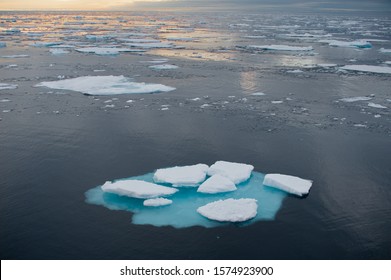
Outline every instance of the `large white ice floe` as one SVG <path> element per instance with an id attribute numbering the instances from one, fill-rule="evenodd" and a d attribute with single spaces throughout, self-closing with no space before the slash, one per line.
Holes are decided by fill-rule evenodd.
<path id="1" fill-rule="evenodd" d="M 276 188 L 296 195 L 301 196 L 308 194 L 309 191 L 312 185 L 312 181 L 310 180 L 303 179 L 295 176 L 279 174 L 267 174 L 264 179 L 263 184 L 263 185 Z"/>
<path id="2" fill-rule="evenodd" d="M 162 92 L 166 92 L 174 90 L 175 88 L 159 84 L 154 84 L 134 82 L 130 79 L 121 75 L 122 76 L 84 76 L 76 78 L 64 79 L 56 81 L 42 82 L 35 86 L 40 86 L 55 89 L 76 91 L 91 95 L 106 95 L 129 94 L 155 93 Z"/>
<path id="3" fill-rule="evenodd" d="M 304 47 L 295 46 L 283 45 L 250 45 L 246 48 L 258 50 L 264 50 L 283 51 L 312 51 L 313 49 L 313 47 L 312 46 Z"/>
<path id="4" fill-rule="evenodd" d="M 209 176 L 214 176 L 212 175 L 218 174 L 228 178 L 229 179 L 235 184 L 238 184 L 248 180 L 249 179 L 254 168 L 254 166 L 247 164 L 231 162 L 223 161 L 218 161 L 211 166 L 210 167 L 207 172 Z"/>
<path id="5" fill-rule="evenodd" d="M 108 181 L 100 187 L 104 192 L 113 193 L 122 196 L 126 196 L 134 198 L 145 199 L 156 198 L 158 197 L 171 195 L 177 192 L 178 190 L 174 188 L 168 187 L 163 186 L 152 183 L 139 180 L 123 180 L 119 181 L 112 182 Z"/>
<path id="6" fill-rule="evenodd" d="M 349 97 L 340 99 L 340 101 L 351 103 L 352 102 L 363 101 L 367 101 L 372 99 L 372 97 L 360 96 L 356 97 Z"/>
<path id="7" fill-rule="evenodd" d="M 368 105 L 370 107 L 380 109 L 387 109 L 387 107 L 380 104 L 375 103 L 371 102 L 369 102 Z"/>
<path id="8" fill-rule="evenodd" d="M 173 201 L 169 199 L 159 197 L 159 198 L 148 199 L 143 202 L 143 205 L 146 206 L 151 207 L 155 207 L 164 206 L 172 204 Z"/>
<path id="9" fill-rule="evenodd" d="M 161 169 L 156 170 L 153 178 L 156 183 L 167 183 L 171 184 L 176 187 L 182 187 L 180 186 L 189 187 L 196 187 L 205 180 L 209 166 L 205 164 L 195 164 L 197 165 L 185 166 L 178 166 L 169 168 Z"/>
<path id="10" fill-rule="evenodd" d="M 94 53 L 98 55 L 117 55 L 122 52 L 144 52 L 144 50 L 127 48 L 121 48 L 99 47 L 88 47 L 84 48 L 80 48 L 74 49 L 77 51 L 83 53 Z"/>
<path id="11" fill-rule="evenodd" d="M 327 43 L 330 45 L 328 46 L 339 47 L 344 47 L 363 48 L 371 48 L 372 46 L 372 44 L 370 42 L 362 40 L 352 41 L 348 41 L 330 40 L 321 40 L 318 42 L 323 43 Z"/>
<path id="12" fill-rule="evenodd" d="M 18 85 L 14 84 L 12 84 L 0 83 L 0 90 L 10 89 L 14 89 L 18 88 Z"/>
<path id="13" fill-rule="evenodd" d="M 152 65 L 148 67 L 154 70 L 171 70 L 179 68 L 177 67 L 179 66 L 168 64 L 162 64 L 158 65 Z"/>
<path id="14" fill-rule="evenodd" d="M 230 198 L 225 200 L 220 200 L 213 202 L 207 204 L 198 208 L 197 212 L 203 216 L 209 219 L 221 222 L 243 222 L 249 220 L 253 218 L 257 215 L 257 200 L 248 198 L 234 199 Z"/>
<path id="15" fill-rule="evenodd" d="M 199 186 L 197 192 L 204 193 L 213 194 L 217 193 L 228 192 L 237 190 L 237 189 L 234 183 L 229 179 L 219 174 L 215 174 L 209 178 Z"/>
<path id="16" fill-rule="evenodd" d="M 343 70 L 362 72 L 376 73 L 383 74 L 391 74 L 391 67 L 380 66 L 366 65 L 346 65 L 339 68 Z"/>

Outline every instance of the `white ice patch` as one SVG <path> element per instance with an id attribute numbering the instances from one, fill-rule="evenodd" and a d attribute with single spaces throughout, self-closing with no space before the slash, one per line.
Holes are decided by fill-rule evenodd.
<path id="1" fill-rule="evenodd" d="M 18 85 L 14 84 L 12 84 L 0 83 L 0 90 L 10 89 L 14 89 L 18 88 Z"/>
<path id="2" fill-rule="evenodd" d="M 262 96 L 267 95 L 265 93 L 261 92 L 257 92 L 250 94 L 253 96 Z"/>
<path id="3" fill-rule="evenodd" d="M 203 193 L 214 194 L 218 193 L 235 191 L 237 189 L 234 183 L 226 177 L 223 176 L 219 174 L 215 174 L 200 185 L 197 191 L 198 192 Z"/>
<path id="4" fill-rule="evenodd" d="M 129 94 L 155 93 L 162 92 L 166 92 L 174 90 L 175 88 L 166 86 L 161 84 L 151 84 L 134 82 L 130 79 L 121 75 L 122 76 L 85 76 L 76 78 L 59 80 L 60 81 L 41 82 L 35 86 L 42 86 L 54 89 L 78 91 L 90 95 L 106 95 Z"/>
<path id="5" fill-rule="evenodd" d="M 303 73 L 303 71 L 299 69 L 294 69 L 296 70 L 289 70 L 285 72 L 289 73 L 293 73 L 295 74 L 299 73 Z"/>
<path id="6" fill-rule="evenodd" d="M 118 48 L 98 47 L 88 47 L 86 48 L 81 48 L 75 49 L 76 51 L 84 53 L 94 53 L 98 55 L 117 55 L 122 52 L 144 52 L 144 50 L 137 49 L 123 48 Z"/>
<path id="7" fill-rule="evenodd" d="M 264 179 L 263 184 L 266 186 L 277 188 L 295 195 L 302 196 L 308 193 L 312 185 L 312 181 L 293 176 L 280 174 L 267 174 Z"/>
<path id="8" fill-rule="evenodd" d="M 155 70 L 171 70 L 179 68 L 178 66 L 169 64 L 162 64 L 158 65 L 152 65 L 148 67 L 152 69 Z"/>
<path id="9" fill-rule="evenodd" d="M 211 176 L 217 174 L 224 176 L 231 180 L 234 184 L 238 184 L 246 181 L 249 179 L 254 168 L 254 166 L 246 164 L 223 161 L 218 161 L 211 166 L 210 167 L 207 172 L 209 176 Z"/>
<path id="10" fill-rule="evenodd" d="M 209 166 L 205 164 L 196 164 L 198 165 L 184 166 L 179 166 L 168 168 L 162 169 L 158 169 L 155 173 L 153 178 L 156 183 L 167 183 L 171 184 L 176 187 L 196 187 L 205 180 Z"/>
<path id="11" fill-rule="evenodd" d="M 149 207 L 155 207 L 164 206 L 172 204 L 173 201 L 169 199 L 163 198 L 155 198 L 153 199 L 148 199 L 143 202 L 143 205 Z"/>
<path id="12" fill-rule="evenodd" d="M 29 57 L 29 55 L 21 54 L 19 55 L 9 55 L 1 56 L 1 58 L 25 58 Z"/>
<path id="13" fill-rule="evenodd" d="M 323 43 L 327 43 L 331 46 L 336 47 L 344 47 L 363 48 L 371 48 L 372 46 L 372 44 L 370 42 L 362 40 L 354 41 L 346 42 L 348 41 L 329 40 L 321 40 L 318 42 Z"/>
<path id="14" fill-rule="evenodd" d="M 53 48 L 55 49 L 51 49 L 49 50 L 51 54 L 56 55 L 68 54 L 70 52 L 64 49 L 58 48 Z"/>
<path id="15" fill-rule="evenodd" d="M 350 103 L 352 102 L 363 101 L 367 101 L 373 99 L 370 97 L 350 97 L 346 98 L 343 98 L 339 100 L 341 101 Z"/>
<path id="16" fill-rule="evenodd" d="M 246 198 L 238 199 L 234 199 L 230 198 L 225 200 L 220 200 L 213 202 L 207 204 L 198 208 L 197 212 L 203 216 L 209 219 L 221 222 L 243 222 L 249 220 L 253 218 L 257 215 L 257 200 L 253 199 Z"/>
<path id="17" fill-rule="evenodd" d="M 336 67 L 338 65 L 336 64 L 325 63 L 321 64 L 317 64 L 318 67 L 328 68 L 332 67 Z"/>
<path id="18" fill-rule="evenodd" d="M 252 49 L 261 50 L 265 50 L 284 51 L 312 51 L 313 49 L 313 47 L 312 46 L 304 47 L 293 46 L 285 45 L 249 45 L 248 48 Z"/>
<path id="19" fill-rule="evenodd" d="M 136 198 L 144 199 L 155 198 L 162 196 L 172 195 L 178 191 L 177 189 L 163 186 L 152 183 L 139 180 L 123 180 L 119 181 L 112 182 L 108 181 L 100 187 L 104 192 L 113 193 L 118 195 L 131 197 Z"/>
<path id="20" fill-rule="evenodd" d="M 32 44 L 30 44 L 30 46 L 37 47 L 49 47 L 57 45 L 63 44 L 63 42 L 36 42 Z"/>
<path id="21" fill-rule="evenodd" d="M 391 74 L 391 68 L 389 67 L 378 66 L 366 65 L 346 65 L 342 67 L 340 67 L 340 69 L 345 70 L 353 71 L 366 72 L 384 74 Z"/>
<path id="22" fill-rule="evenodd" d="M 376 104 L 376 103 L 369 102 L 368 105 L 370 107 L 380 109 L 387 109 L 387 107 L 380 104 Z"/>
<path id="23" fill-rule="evenodd" d="M 378 52 L 385 53 L 391 53 L 391 49 L 388 49 L 382 48 L 378 50 L 380 51 Z"/>

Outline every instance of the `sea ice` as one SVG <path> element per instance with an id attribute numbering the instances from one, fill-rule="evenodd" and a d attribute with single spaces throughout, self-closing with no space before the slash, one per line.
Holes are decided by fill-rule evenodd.
<path id="1" fill-rule="evenodd" d="M 169 64 L 161 64 L 159 65 L 152 65 L 148 67 L 155 70 L 171 70 L 179 68 L 178 66 Z"/>
<path id="2" fill-rule="evenodd" d="M 63 44 L 63 42 L 36 42 L 32 44 L 30 44 L 30 46 L 37 47 L 49 47 L 57 45 Z"/>
<path id="3" fill-rule="evenodd" d="M 205 164 L 196 164 L 198 165 L 184 166 L 178 166 L 169 168 L 161 169 L 156 170 L 153 178 L 156 183 L 167 183 L 171 184 L 176 187 L 196 187 L 205 180 L 209 166 Z"/>
<path id="4" fill-rule="evenodd" d="M 228 192 L 237 190 L 237 189 L 234 183 L 226 177 L 223 176 L 219 174 L 215 174 L 209 178 L 199 186 L 197 192 L 204 193 L 213 194 L 217 193 Z"/>
<path id="5" fill-rule="evenodd" d="M 343 98 L 339 100 L 341 101 L 350 103 L 352 102 L 363 101 L 367 101 L 372 99 L 372 97 L 368 97 L 362 96 L 364 97 L 353 97 Z"/>
<path id="6" fill-rule="evenodd" d="M 379 52 L 386 53 L 391 53 L 391 49 L 380 48 L 379 51 Z"/>
<path id="7" fill-rule="evenodd" d="M 265 93 L 261 92 L 257 92 L 250 94 L 253 96 L 262 96 L 267 95 Z"/>
<path id="8" fill-rule="evenodd" d="M 30 56 L 28 55 L 21 54 L 19 55 L 9 55 L 1 56 L 1 58 L 25 58 Z"/>
<path id="9" fill-rule="evenodd" d="M 122 76 L 85 76 L 69 79 L 65 79 L 57 81 L 41 82 L 35 86 L 42 86 L 54 89 L 69 90 L 76 91 L 91 95 L 105 95 L 128 94 L 154 93 L 171 91 L 176 88 L 166 86 L 161 84 L 151 84 L 134 82 L 130 79 L 121 75 Z"/>
<path id="10" fill-rule="evenodd" d="M 142 39 L 137 38 L 131 39 L 125 38 L 121 38 L 118 40 L 130 43 L 160 43 L 160 41 L 155 39 L 144 39 L 140 38 Z"/>
<path id="11" fill-rule="evenodd" d="M 152 183 L 139 180 L 121 180 L 112 182 L 108 181 L 100 187 L 104 192 L 113 193 L 122 196 L 126 196 L 134 198 L 144 199 L 155 198 L 162 196 L 166 196 L 171 195 L 177 192 L 177 189 L 163 186 Z"/>
<path id="12" fill-rule="evenodd" d="M 164 206 L 172 204 L 173 201 L 169 199 L 163 198 L 154 198 L 152 199 L 148 199 L 143 202 L 143 205 L 149 207 L 155 207 Z"/>
<path id="13" fill-rule="evenodd" d="M 264 179 L 263 184 L 263 185 L 280 189 L 287 192 L 300 196 L 302 196 L 308 193 L 312 185 L 312 181 L 293 176 L 280 174 L 267 174 Z"/>
<path id="14" fill-rule="evenodd" d="M 346 65 L 342 67 L 339 69 L 352 71 L 367 72 L 374 73 L 387 74 L 391 74 L 391 67 L 376 66 L 368 65 Z"/>
<path id="15" fill-rule="evenodd" d="M 199 213 L 203 216 L 209 219 L 221 222 L 243 222 L 249 220 L 253 218 L 257 215 L 257 210 L 258 206 L 257 204 L 257 200 L 253 199 L 246 198 L 238 199 L 234 199 L 230 198 L 225 200 L 220 200 L 210 203 L 198 208 L 197 211 Z"/>
<path id="16" fill-rule="evenodd" d="M 372 46 L 372 44 L 370 42 L 362 40 L 354 41 L 347 42 L 347 41 L 329 40 L 321 40 L 318 42 L 323 43 L 327 43 L 331 46 L 336 47 L 346 47 L 365 48 L 371 48 Z"/>
<path id="17" fill-rule="evenodd" d="M 0 90 L 9 89 L 14 89 L 18 88 L 18 85 L 14 84 L 12 84 L 0 83 Z"/>
<path id="18" fill-rule="evenodd" d="M 7 46 L 5 42 L 0 42 L 0 48 L 5 48 Z"/>
<path id="19" fill-rule="evenodd" d="M 122 52 L 144 52 L 144 50 L 127 48 L 119 48 L 97 47 L 89 47 L 85 48 L 79 48 L 75 49 L 76 51 L 84 53 L 94 53 L 98 55 L 117 55 Z"/>
<path id="20" fill-rule="evenodd" d="M 338 65 L 336 64 L 324 63 L 322 64 L 317 64 L 317 66 L 326 68 L 335 67 Z"/>
<path id="21" fill-rule="evenodd" d="M 299 69 L 294 69 L 296 70 L 289 70 L 285 72 L 290 73 L 296 73 L 294 74 L 299 73 L 303 73 L 303 71 Z"/>
<path id="22" fill-rule="evenodd" d="M 48 50 L 52 53 L 50 54 L 57 55 L 68 54 L 69 52 L 69 51 L 59 48 L 58 49 L 56 48 L 54 49 L 52 49 Z"/>
<path id="23" fill-rule="evenodd" d="M 249 45 L 248 48 L 252 49 L 265 50 L 284 51 L 312 51 L 313 49 L 313 47 L 312 46 L 304 47 L 293 46 L 283 45 Z"/>
<path id="24" fill-rule="evenodd" d="M 125 43 L 125 45 L 132 47 L 142 48 L 143 49 L 160 48 L 173 48 L 174 46 L 174 45 L 170 43 L 165 43 L 162 42 L 158 43 Z"/>
<path id="25" fill-rule="evenodd" d="M 369 102 L 368 105 L 369 107 L 381 109 L 387 109 L 387 107 L 380 104 L 376 104 L 376 103 Z"/>
<path id="26" fill-rule="evenodd" d="M 210 166 L 207 172 L 209 176 L 211 176 L 217 174 L 224 176 L 231 180 L 234 184 L 238 184 L 244 182 L 249 179 L 254 168 L 254 166 L 246 164 L 240 163 L 231 162 L 223 161 L 218 161 L 211 166 Z"/>

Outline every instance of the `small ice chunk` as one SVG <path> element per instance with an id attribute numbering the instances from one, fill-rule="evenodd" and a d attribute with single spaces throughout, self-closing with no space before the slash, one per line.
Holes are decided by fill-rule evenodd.
<path id="1" fill-rule="evenodd" d="M 372 44 L 370 42 L 362 40 L 347 42 L 345 41 L 331 40 L 328 42 L 330 46 L 339 47 L 347 47 L 366 48 L 371 48 L 372 46 Z M 326 42 L 327 40 L 322 41 L 321 39 L 321 42 Z"/>
<path id="2" fill-rule="evenodd" d="M 5 42 L 0 42 L 0 48 L 5 48 L 7 46 Z"/>
<path id="3" fill-rule="evenodd" d="M 285 71 L 288 73 L 303 73 L 303 71 L 299 69 L 294 69 L 296 70 L 291 70 Z"/>
<path id="4" fill-rule="evenodd" d="M 209 104 L 204 104 L 199 107 L 203 109 L 211 106 L 210 104 Z"/>
<path id="5" fill-rule="evenodd" d="M 369 102 L 368 105 L 369 107 L 381 109 L 387 109 L 387 107 L 380 104 L 376 104 L 376 103 Z"/>
<path id="6" fill-rule="evenodd" d="M 53 49 L 48 50 L 52 53 L 50 54 L 57 55 L 67 54 L 70 52 L 64 49 L 59 48 L 55 48 Z"/>
<path id="7" fill-rule="evenodd" d="M 14 84 L 12 84 L 0 83 L 0 90 L 9 89 L 14 89 L 18 88 L 18 85 Z"/>
<path id="8" fill-rule="evenodd" d="M 209 176 L 212 176 L 216 174 L 219 174 L 226 177 L 231 180 L 234 184 L 238 184 L 246 181 L 249 179 L 254 168 L 254 166 L 246 164 L 240 163 L 231 162 L 223 161 L 218 161 L 211 166 L 210 167 L 207 172 Z"/>
<path id="9" fill-rule="evenodd" d="M 284 51 L 312 51 L 313 49 L 313 47 L 312 46 L 304 47 L 293 46 L 285 45 L 249 45 L 248 48 L 252 49 L 265 50 Z"/>
<path id="10" fill-rule="evenodd" d="M 336 64 L 327 63 L 323 63 L 321 64 L 317 64 L 317 66 L 325 68 L 335 67 L 338 65 Z"/>
<path id="11" fill-rule="evenodd" d="M 283 100 L 274 100 L 276 101 L 271 101 L 272 104 L 282 104 L 283 102 Z"/>
<path id="12" fill-rule="evenodd" d="M 143 205 L 149 207 L 155 207 L 164 206 L 172 204 L 173 201 L 169 199 L 163 198 L 155 198 L 153 199 L 148 199 L 143 202 Z"/>
<path id="13" fill-rule="evenodd" d="M 24 58 L 29 57 L 29 55 L 21 54 L 17 55 L 9 55 L 1 56 L 1 58 Z"/>
<path id="14" fill-rule="evenodd" d="M 178 66 L 169 64 L 162 64 L 158 65 L 152 65 L 148 67 L 152 69 L 155 70 L 170 70 L 179 68 Z"/>
<path id="15" fill-rule="evenodd" d="M 63 42 L 36 42 L 32 44 L 30 44 L 30 46 L 37 47 L 49 47 L 57 45 L 63 44 Z"/>
<path id="16" fill-rule="evenodd" d="M 199 186 L 197 192 L 204 193 L 213 194 L 218 193 L 235 191 L 237 189 L 234 183 L 226 177 L 223 176 L 219 174 L 215 174 L 209 178 Z"/>
<path id="17" fill-rule="evenodd" d="M 363 101 L 367 101 L 372 99 L 371 97 L 367 97 L 363 96 L 364 97 L 353 97 L 343 98 L 339 100 L 341 101 L 350 103 L 352 102 Z"/>
<path id="18" fill-rule="evenodd" d="M 384 64 L 391 65 L 391 61 L 385 61 Z"/>
<path id="19" fill-rule="evenodd" d="M 175 89 L 175 88 L 166 86 L 161 84 L 153 84 L 133 82 L 129 78 L 122 76 L 85 76 L 69 79 L 64 79 L 56 81 L 42 82 L 36 85 L 38 87 L 42 86 L 54 89 L 69 90 L 76 91 L 91 95 L 105 95 L 128 94 L 156 93 L 159 92 L 167 92 Z M 1 83 L 0 88 L 1 90 Z"/>
<path id="20" fill-rule="evenodd" d="M 162 169 L 158 169 L 154 174 L 153 180 L 157 183 L 167 183 L 171 184 L 176 187 L 196 187 L 205 180 L 209 166 L 205 164 L 195 164 L 197 165 L 185 166 L 179 166 L 168 168 Z"/>
<path id="21" fill-rule="evenodd" d="M 379 114 L 375 114 L 374 117 L 376 118 L 380 118 L 382 116 Z"/>
<path id="22" fill-rule="evenodd" d="M 378 50 L 380 51 L 378 52 L 387 53 L 391 53 L 391 49 L 388 49 L 382 48 Z"/>
<path id="23" fill-rule="evenodd" d="M 205 205 L 198 208 L 197 212 L 203 216 L 209 219 L 221 222 L 243 222 L 249 220 L 253 218 L 257 215 L 257 200 L 248 198 L 234 199 L 230 198 L 225 200 L 219 200 Z"/>
<path id="24" fill-rule="evenodd" d="M 192 101 L 198 101 L 202 99 L 198 97 L 197 98 L 189 99 Z"/>
<path id="25" fill-rule="evenodd" d="M 345 70 L 354 71 L 367 72 L 374 73 L 387 74 L 391 74 L 391 67 L 376 66 L 370 65 L 346 65 L 342 67 L 340 67 L 340 69 Z"/>
<path id="26" fill-rule="evenodd" d="M 108 181 L 100 187 L 104 192 L 113 193 L 122 196 L 126 196 L 130 197 L 143 199 L 156 198 L 162 196 L 172 195 L 178 191 L 177 189 L 163 186 L 152 183 L 139 180 L 121 180 L 113 182 Z"/>
<path id="27" fill-rule="evenodd" d="M 289 175 L 277 174 L 267 174 L 264 179 L 263 184 L 263 185 L 280 189 L 289 193 L 294 194 L 300 196 L 302 196 L 308 193 L 312 185 L 312 181 Z"/>
<path id="28" fill-rule="evenodd" d="M 84 53 L 94 53 L 98 55 L 117 55 L 122 52 L 144 52 L 144 50 L 127 48 L 119 48 L 111 47 L 113 48 L 105 47 L 88 47 L 84 48 L 79 48 L 75 49 L 76 51 Z"/>
<path id="29" fill-rule="evenodd" d="M 363 128 L 367 128 L 367 125 L 363 124 L 354 124 L 354 127 Z"/>
<path id="30" fill-rule="evenodd" d="M 158 43 L 127 43 L 123 44 L 131 47 L 134 47 L 144 49 L 161 48 L 173 48 L 174 46 L 174 45 L 170 43 L 166 43 L 160 42 Z"/>
<path id="31" fill-rule="evenodd" d="M 261 92 L 257 92 L 250 94 L 253 96 L 262 96 L 267 95 L 265 93 Z"/>

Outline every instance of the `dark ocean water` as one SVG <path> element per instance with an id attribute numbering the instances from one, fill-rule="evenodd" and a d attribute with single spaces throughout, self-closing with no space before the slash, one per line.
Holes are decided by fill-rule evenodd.
<path id="1" fill-rule="evenodd" d="M 354 64 L 387 67 L 391 55 L 379 50 L 391 48 L 391 19 L 386 17 L 344 15 L 334 16 L 325 15 L 205 14 L 125 14 L 84 13 L 76 14 L 0 13 L 0 42 L 6 42 L 7 47 L 0 49 L 0 83 L 17 84 L 19 88 L 0 90 L 0 154 L 0 255 L 2 259 L 390 259 L 391 255 L 391 106 L 390 75 L 341 71 L 340 66 Z M 85 202 L 85 192 L 109 180 L 146 174 L 158 168 L 199 163 L 213 164 L 217 159 L 252 164 L 257 171 L 265 173 L 278 172 L 313 179 L 314 185 L 306 198 L 287 196 L 273 221 L 262 221 L 243 227 L 232 225 L 213 228 L 193 227 L 180 229 L 131 224 L 132 212 L 114 211 Z M 60 79 L 62 75 L 68 78 L 90 75 L 123 75 L 144 82 L 160 83 L 175 87 L 175 91 L 162 94 L 100 97 L 86 96 L 76 92 L 33 87 L 36 83 Z M 67 54 L 53 56 L 47 49 L 28 46 L 35 42 L 62 42 L 79 46 L 123 46 L 120 40 L 107 35 L 128 32 L 149 33 L 143 37 L 164 40 L 170 38 L 177 47 L 149 50 L 143 53 L 102 56 L 80 53 L 71 48 Z M 312 46 L 314 50 L 309 52 L 253 51 L 248 45 L 271 45 Z M 352 41 L 361 39 L 372 40 L 372 49 L 333 47 L 318 41 L 325 39 Z M 169 63 L 179 66 L 178 70 L 152 71 L 145 61 L 167 58 Z M 369 96 L 371 101 L 343 102 L 340 98 Z M 106 35 L 88 41 L 85 35 Z M 379 108 L 368 106 L 370 102 L 387 107 Z M 3 57 L 21 54 L 30 56 L 17 58 Z M 253 92 L 265 92 L 266 96 L 252 96 Z M 318 64 L 337 64 L 326 68 Z M 290 74 L 291 69 L 303 71 Z"/>

